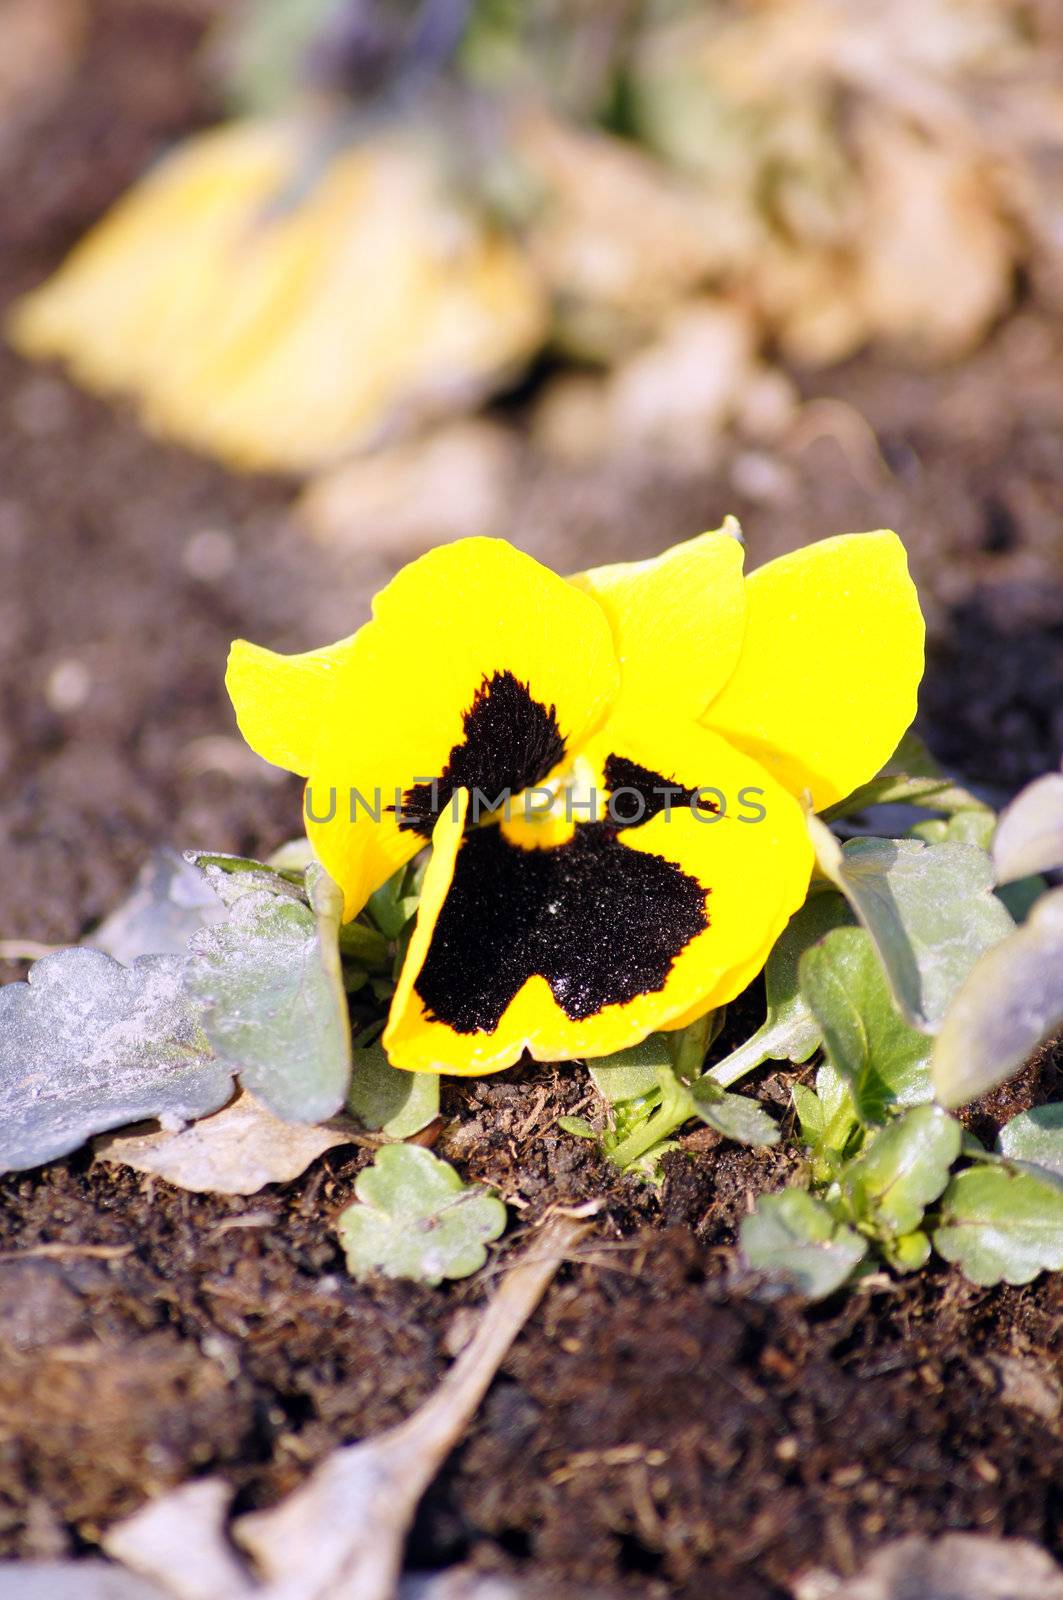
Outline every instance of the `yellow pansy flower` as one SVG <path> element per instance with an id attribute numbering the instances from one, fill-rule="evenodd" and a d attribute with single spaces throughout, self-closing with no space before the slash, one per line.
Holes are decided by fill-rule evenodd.
<path id="1" fill-rule="evenodd" d="M 306 776 L 306 829 L 318 857 L 343 890 L 349 919 L 404 862 L 431 846 L 416 923 L 383 1038 L 395 1067 L 480 1074 L 512 1066 L 526 1050 L 541 1061 L 603 1055 L 689 1021 L 734 997 L 752 980 L 807 891 L 813 859 L 801 803 L 807 792 L 818 809 L 839 799 L 880 770 L 913 718 L 923 662 L 924 627 L 902 544 L 890 531 L 828 538 L 742 577 L 743 547 L 726 526 L 642 562 L 601 567 L 566 580 L 500 539 L 467 539 L 435 549 L 404 568 L 375 599 L 372 620 L 350 637 L 322 650 L 287 657 L 237 640 L 226 679 L 244 738 L 266 760 Z"/>

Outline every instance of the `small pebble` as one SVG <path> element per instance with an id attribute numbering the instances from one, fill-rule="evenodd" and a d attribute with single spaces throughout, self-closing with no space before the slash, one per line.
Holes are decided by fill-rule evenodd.
<path id="1" fill-rule="evenodd" d="M 80 709 L 88 698 L 92 684 L 91 674 L 83 662 L 74 658 L 67 658 L 60 661 L 53 667 L 46 680 L 44 690 L 46 702 L 53 711 L 61 715 L 67 715 Z"/>

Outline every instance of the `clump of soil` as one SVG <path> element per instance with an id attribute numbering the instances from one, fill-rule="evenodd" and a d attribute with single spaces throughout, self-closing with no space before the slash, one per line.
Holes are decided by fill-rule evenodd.
<path id="1" fill-rule="evenodd" d="M 442 1290 L 349 1281 L 331 1230 L 366 1154 L 334 1149 L 298 1183 L 243 1200 L 192 1196 L 82 1156 L 0 1182 L 0 1553 L 41 1557 L 91 1548 L 102 1529 L 156 1491 L 208 1469 L 229 1477 L 247 1507 L 287 1492 L 330 1447 L 393 1424 L 430 1392 L 501 1267 L 550 1204 L 599 1202 L 597 1227 L 519 1340 L 474 1427 L 423 1505 L 410 1554 L 424 1568 L 466 1557 L 481 1566 L 540 1572 L 554 1594 L 785 1596 L 792 1574 L 813 1563 L 849 1570 L 875 1543 L 904 1532 L 967 1528 L 1032 1536 L 1061 1553 L 1060 1282 L 984 1291 L 938 1267 L 909 1280 L 879 1280 L 811 1311 L 735 1275 L 734 1228 L 756 1192 L 785 1183 L 790 1157 L 728 1148 L 703 1129 L 668 1158 L 660 1190 L 620 1177 L 585 1143 L 558 1131 L 557 1116 L 587 1109 L 587 1077 L 574 1065 L 445 1084 L 442 1150 L 469 1176 L 498 1186 L 513 1223 L 485 1274 Z M 242 750 L 221 685 L 225 651 L 236 634 L 295 650 L 350 632 L 397 558 L 367 547 L 354 558 L 304 544 L 289 523 L 291 484 L 243 479 L 145 437 L 130 415 L 0 351 L 0 860 L 5 936 L 70 942 L 115 904 L 154 843 L 266 853 L 297 829 L 298 789 Z M 805 387 L 834 396 L 822 427 L 766 474 L 737 447 L 704 476 L 677 481 L 544 467 L 514 512 L 513 537 L 563 569 L 650 551 L 739 512 L 755 563 L 813 536 L 883 523 L 903 530 L 930 614 L 933 646 L 922 711 L 931 744 L 963 773 L 1002 792 L 1057 761 L 1063 733 L 1063 475 L 1060 329 L 1031 306 L 973 360 L 941 374 L 912 375 L 868 356 Z M 0 301 L 36 281 L 163 144 L 208 114 L 188 65 L 199 25 L 161 1 L 93 0 L 90 54 L 64 97 L 0 152 L 2 186 Z M 1058 1059 L 1049 1056 L 970 1114 L 982 1137 L 1022 1106 L 1058 1094 Z M 853 445 L 852 406 L 877 430 L 882 461 Z M 763 1074 L 758 1092 L 785 1107 L 785 1080 Z"/>

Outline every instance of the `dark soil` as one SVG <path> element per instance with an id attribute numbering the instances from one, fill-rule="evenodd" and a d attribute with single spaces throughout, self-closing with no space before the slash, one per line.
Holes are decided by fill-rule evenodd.
<path id="1" fill-rule="evenodd" d="M 424 1568 L 459 1560 L 544 1574 L 556 1594 L 785 1596 L 793 1574 L 816 1563 L 847 1571 L 878 1542 L 905 1532 L 965 1528 L 1030 1536 L 1063 1554 L 1060 1280 L 1017 1290 L 980 1291 L 946 1270 L 870 1285 L 815 1310 L 763 1297 L 733 1274 L 733 1227 L 758 1189 L 785 1181 L 786 1159 L 725 1148 L 703 1132 L 670 1157 L 660 1191 L 618 1177 L 555 1122 L 588 1098 L 581 1073 L 542 1068 L 447 1087 L 441 1148 L 468 1174 L 496 1184 L 514 1219 L 502 1264 L 550 1203 L 600 1200 L 596 1229 L 514 1349 L 468 1437 L 423 1505 L 410 1554 Z M 290 484 L 245 479 L 144 437 L 131 416 L 0 350 L 0 875 L 4 938 L 73 941 L 121 897 L 149 847 L 162 842 L 265 853 L 297 829 L 298 790 L 242 750 L 221 685 L 225 651 L 236 633 L 293 650 L 351 631 L 393 559 L 372 549 L 342 559 L 304 543 L 289 521 Z M 394 1423 L 431 1390 L 492 1281 L 491 1272 L 446 1290 L 350 1282 L 330 1231 L 365 1155 L 341 1149 L 322 1158 L 301 1182 L 244 1200 L 195 1197 L 82 1156 L 0 1183 L 0 1552 L 43 1557 L 90 1548 L 103 1528 L 158 1490 L 205 1470 L 224 1472 L 249 1507 L 283 1494 L 331 1447 Z M 933 647 L 922 718 L 931 744 L 964 775 L 1004 793 L 1059 759 L 1063 719 L 1063 331 L 1030 305 L 974 360 L 925 376 L 867 357 L 806 387 L 841 399 L 821 414 L 826 431 L 787 455 L 770 481 L 736 448 L 703 479 L 676 482 L 533 467 L 514 517 L 514 538 L 562 567 L 648 551 L 739 512 L 756 562 L 812 536 L 889 523 L 904 533 L 930 614 Z M 208 113 L 187 62 L 198 32 L 189 7 L 97 0 L 88 58 L 60 101 L 0 147 L 2 301 L 38 279 L 163 144 Z M 1023 1105 L 1059 1093 L 1048 1057 L 971 1118 L 983 1134 Z M 868 457 L 845 407 L 856 407 L 877 430 L 884 460 Z"/>

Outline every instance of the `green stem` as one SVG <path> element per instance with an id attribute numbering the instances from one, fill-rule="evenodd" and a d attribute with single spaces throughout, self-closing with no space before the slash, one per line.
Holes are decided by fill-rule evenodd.
<path id="1" fill-rule="evenodd" d="M 623 1170 L 694 1116 L 696 1112 L 690 1092 L 669 1072 L 661 1071 L 662 1098 L 657 1111 L 610 1153 L 611 1160 Z"/>

